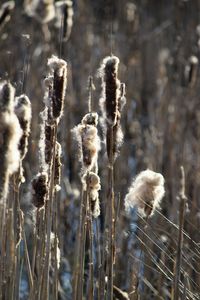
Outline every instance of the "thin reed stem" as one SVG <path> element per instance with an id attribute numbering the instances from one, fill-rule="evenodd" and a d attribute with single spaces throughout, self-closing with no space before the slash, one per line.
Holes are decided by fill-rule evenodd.
<path id="1" fill-rule="evenodd" d="M 57 135 L 57 124 L 55 121 L 54 126 L 52 141 L 53 148 L 52 159 L 51 169 L 50 173 L 49 186 L 50 191 L 49 192 L 49 197 L 47 201 L 46 202 L 46 209 L 47 213 L 46 218 L 47 216 L 46 223 L 47 236 L 46 247 L 46 255 L 45 259 L 44 276 L 44 287 L 43 285 L 44 291 L 44 296 L 43 294 L 44 299 L 49 299 L 49 276 L 50 262 L 51 238 L 52 221 L 53 213 L 54 193 L 54 183 L 55 163 L 55 154 Z"/>
<path id="2" fill-rule="evenodd" d="M 174 269 L 174 276 L 173 289 L 172 291 L 173 295 L 172 299 L 174 300 L 178 300 L 179 298 L 179 283 L 181 271 L 182 258 L 183 238 L 183 231 L 185 212 L 185 206 L 187 198 L 186 199 L 185 192 L 185 176 L 184 169 L 182 166 L 180 170 L 181 171 L 180 184 L 180 189 L 179 198 L 180 202 L 179 209 L 179 226 L 178 241 L 176 259 Z"/>
<path id="3" fill-rule="evenodd" d="M 89 244 L 89 283 L 88 294 L 88 298 L 89 300 L 93 300 L 94 298 L 94 269 L 93 252 L 93 227 L 92 216 L 91 203 L 91 199 L 89 199 L 89 205 L 88 222 L 88 226 Z"/>

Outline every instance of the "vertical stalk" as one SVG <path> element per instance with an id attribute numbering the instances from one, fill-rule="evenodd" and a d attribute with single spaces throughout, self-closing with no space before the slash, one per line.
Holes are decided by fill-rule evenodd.
<path id="1" fill-rule="evenodd" d="M 114 211 L 114 170 L 113 149 L 113 127 L 112 127 L 107 130 L 109 130 L 110 146 L 110 161 L 108 173 L 109 190 L 108 195 L 108 212 L 107 217 L 108 215 L 109 219 L 107 219 L 108 233 L 108 256 L 107 260 L 108 274 L 107 298 L 109 300 L 113 299 L 113 277 L 114 249 L 114 218 L 115 220 Z"/>
<path id="2" fill-rule="evenodd" d="M 80 260 L 79 264 L 80 268 L 79 278 L 78 282 L 79 290 L 77 299 L 82 300 L 83 298 L 84 279 L 84 275 L 85 257 L 85 250 L 86 232 L 87 218 L 88 194 L 88 190 L 83 192 L 83 215 L 81 227 L 81 231 L 80 250 Z"/>
<path id="3" fill-rule="evenodd" d="M 89 300 L 93 300 L 94 298 L 94 273 L 93 256 L 93 233 L 92 218 L 91 203 L 91 199 L 89 199 L 89 209 L 88 220 L 88 224 L 89 242 L 89 279 L 88 298 Z"/>
<path id="4" fill-rule="evenodd" d="M 180 190 L 179 195 L 178 197 L 180 202 L 179 209 L 179 228 L 178 239 L 177 252 L 174 269 L 174 273 L 173 290 L 173 295 L 172 299 L 174 300 L 178 300 L 179 298 L 179 283 L 181 270 L 182 258 L 183 237 L 183 231 L 185 212 L 185 206 L 187 198 L 186 199 L 185 192 L 185 176 L 184 169 L 181 165 L 180 172 L 181 170 L 180 183 Z"/>
<path id="5" fill-rule="evenodd" d="M 43 285 L 44 293 L 44 300 L 49 299 L 49 279 L 50 259 L 50 254 L 51 246 L 50 242 L 52 224 L 54 196 L 54 181 L 55 161 L 55 152 L 57 133 L 57 125 L 56 120 L 54 124 L 53 141 L 53 149 L 52 160 L 50 176 L 49 185 L 50 183 L 49 189 L 50 187 L 49 197 L 46 203 L 47 207 L 46 206 L 47 212 L 46 218 L 47 217 L 46 221 L 47 229 L 46 227 L 47 232 L 46 251 L 45 263 L 43 276 L 44 280 L 44 287 Z"/>

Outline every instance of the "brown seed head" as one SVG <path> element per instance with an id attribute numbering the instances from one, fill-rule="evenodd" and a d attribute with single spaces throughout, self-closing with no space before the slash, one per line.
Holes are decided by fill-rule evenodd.
<path id="1" fill-rule="evenodd" d="M 17 97 L 15 101 L 15 112 L 17 116 L 23 133 L 21 139 L 20 138 L 19 148 L 21 160 L 23 160 L 27 152 L 28 148 L 28 138 L 30 133 L 31 117 L 32 112 L 31 109 L 31 104 L 29 99 L 26 95 L 22 95 L 18 97 Z"/>
<path id="2" fill-rule="evenodd" d="M 56 56 L 52 56 L 48 61 L 48 66 L 49 66 L 54 78 L 53 81 L 53 88 L 51 101 L 52 109 L 52 117 L 58 120 L 61 116 L 63 111 L 65 95 L 67 82 L 67 64 L 64 60 L 60 59 L 59 60 Z"/>
<path id="3" fill-rule="evenodd" d="M 46 198 L 46 195 L 48 191 L 48 186 L 47 184 L 48 180 L 48 176 L 46 172 L 41 172 L 43 173 L 39 173 L 33 178 L 32 183 L 32 197 L 33 205 L 38 209 L 44 206 Z"/>

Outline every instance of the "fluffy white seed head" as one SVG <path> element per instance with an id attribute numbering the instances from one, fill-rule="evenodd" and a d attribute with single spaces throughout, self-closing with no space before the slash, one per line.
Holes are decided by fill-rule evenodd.
<path id="1" fill-rule="evenodd" d="M 24 121 L 30 122 L 32 114 L 31 105 L 29 98 L 25 95 L 21 95 L 21 96 L 15 98 L 15 112 L 19 118 L 23 118 Z"/>
<path id="2" fill-rule="evenodd" d="M 15 89 L 9 82 L 3 81 L 0 84 L 0 111 L 3 112 L 5 111 L 9 112 L 13 112 L 14 110 L 14 101 Z"/>
<path id="3" fill-rule="evenodd" d="M 81 122 L 83 125 L 87 125 L 85 124 L 97 126 L 98 122 L 98 114 L 94 112 L 93 112 L 86 114 L 83 118 Z"/>
<path id="4" fill-rule="evenodd" d="M 18 148 L 20 140 L 22 135 L 22 131 L 17 117 L 14 113 L 5 112 L 1 114 L 0 115 L 0 149 L 4 146 L 5 139 L 3 135 L 6 129 L 6 135 L 7 135 L 6 139 L 8 139 L 8 140 L 5 146 L 7 149 L 5 149 L 5 156 L 7 168 L 9 175 L 11 175 L 18 170 L 20 161 L 20 153 Z"/>
<path id="5" fill-rule="evenodd" d="M 52 72 L 56 71 L 58 75 L 59 76 L 63 76 L 63 68 L 66 68 L 67 66 L 67 65 L 66 61 L 63 60 L 58 58 L 57 56 L 53 55 L 52 56 L 52 57 L 48 59 L 48 63 L 47 64 Z"/>
<path id="6" fill-rule="evenodd" d="M 98 135 L 98 131 L 96 127 L 98 122 L 98 115 L 95 113 L 87 113 L 83 118 L 80 124 L 73 129 L 73 132 L 76 139 L 79 145 L 80 159 L 82 163 L 83 167 L 83 172 L 89 171 L 95 169 L 97 165 L 98 155 L 98 153 L 100 149 L 100 139 Z"/>
<path id="7" fill-rule="evenodd" d="M 31 119 L 32 113 L 31 104 L 29 99 L 26 95 L 22 95 L 20 96 L 15 98 L 15 112 L 17 116 L 23 133 L 21 139 L 20 138 L 19 148 L 20 152 L 21 160 L 24 159 L 25 156 L 28 150 L 28 139 L 30 132 Z"/>
<path id="8" fill-rule="evenodd" d="M 84 191 L 88 190 L 91 203 L 91 209 L 93 217 L 96 218 L 100 215 L 99 195 L 99 191 L 101 188 L 100 180 L 99 176 L 96 173 L 92 172 L 91 172 L 84 174 L 84 176 L 82 177 L 83 189 Z"/>
<path id="9" fill-rule="evenodd" d="M 162 175 L 148 169 L 147 170 L 140 172 L 133 181 L 130 188 L 128 193 L 125 198 L 125 209 L 128 210 L 131 208 L 136 207 L 140 215 L 144 217 L 152 216 L 156 209 L 159 209 L 161 201 L 163 197 L 165 192 L 164 185 L 164 179 Z"/>
<path id="10" fill-rule="evenodd" d="M 48 59 L 48 65 L 50 69 L 50 75 L 53 75 L 53 84 L 52 91 L 50 97 L 50 101 L 51 111 L 53 119 L 56 119 L 58 123 L 59 121 L 61 116 L 62 116 L 66 91 L 67 83 L 67 62 L 53 55 L 52 57 Z"/>
<path id="11" fill-rule="evenodd" d="M 118 100 L 120 96 L 120 82 L 118 78 L 118 74 L 119 58 L 115 56 L 109 56 L 104 58 L 99 71 L 100 75 L 102 79 L 102 97 L 100 101 L 100 105 L 103 115 L 106 120 L 107 124 L 114 126 L 115 125 L 117 121 L 118 105 Z"/>
<path id="12" fill-rule="evenodd" d="M 98 153 L 100 149 L 100 141 L 98 135 L 97 129 L 95 126 L 91 125 L 78 125 L 77 128 L 78 134 L 80 135 L 81 141 L 81 159 L 83 163 L 84 168 L 90 170 L 96 165 L 98 157 Z"/>

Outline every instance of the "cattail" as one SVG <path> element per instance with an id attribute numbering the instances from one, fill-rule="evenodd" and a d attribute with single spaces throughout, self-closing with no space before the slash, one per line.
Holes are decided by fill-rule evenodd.
<path id="1" fill-rule="evenodd" d="M 43 24 L 50 22 L 55 16 L 55 13 L 54 0 L 26 0 L 24 5 L 25 11 L 27 14 L 29 16 L 34 18 L 39 22 Z"/>
<path id="2" fill-rule="evenodd" d="M 0 111 L 1 113 L 6 112 L 12 113 L 14 108 L 14 100 L 15 90 L 13 86 L 8 82 L 2 82 L 0 85 Z"/>
<path id="3" fill-rule="evenodd" d="M 83 175 L 85 176 L 82 177 L 83 189 L 85 191 L 89 190 L 89 196 L 91 203 L 91 208 L 92 214 L 94 218 L 98 217 L 100 215 L 99 196 L 99 190 L 101 189 L 100 180 L 99 176 L 95 173 L 94 172 L 90 172 Z"/>
<path id="4" fill-rule="evenodd" d="M 32 183 L 32 201 L 34 206 L 39 209 L 43 207 L 45 203 L 46 197 L 48 190 L 48 176 L 46 172 L 41 172 L 43 173 L 39 173 L 33 178 Z"/>
<path id="5" fill-rule="evenodd" d="M 11 11 L 13 10 L 15 6 L 15 2 L 13 1 L 8 1 L 4 3 L 3 3 L 0 9 L 0 30 L 10 19 Z"/>
<path id="6" fill-rule="evenodd" d="M 56 142 L 55 157 L 55 167 L 54 180 L 54 184 L 56 191 L 59 191 L 60 189 L 61 173 L 61 169 L 62 165 L 61 160 L 62 149 L 60 143 Z"/>
<path id="7" fill-rule="evenodd" d="M 53 76 L 53 88 L 51 100 L 52 111 L 52 115 L 55 119 L 59 120 L 63 112 L 64 102 L 66 89 L 67 81 L 67 63 L 63 60 L 55 56 L 52 56 L 48 61 L 48 65 Z"/>
<path id="8" fill-rule="evenodd" d="M 58 28 L 62 27 L 60 26 L 62 25 L 63 27 L 63 41 L 67 41 L 69 38 L 71 33 L 73 22 L 73 12 L 72 1 L 70 0 L 65 0 L 63 1 L 59 1 L 55 3 L 56 11 L 56 21 L 55 26 Z M 62 19 L 62 23 L 61 22 Z"/>
<path id="9" fill-rule="evenodd" d="M 126 101 L 125 96 L 125 84 L 120 84 L 118 77 L 118 71 L 119 59 L 116 56 L 106 57 L 103 61 L 100 71 L 101 71 L 103 92 L 101 100 L 100 99 L 100 104 L 103 116 L 104 122 L 104 126 L 106 130 L 106 140 L 107 154 L 110 161 L 111 161 L 111 157 L 114 161 L 115 160 L 122 144 L 123 139 L 123 135 L 120 124 L 121 118 L 121 113 Z"/>
<path id="10" fill-rule="evenodd" d="M 18 97 L 17 97 L 15 102 L 15 112 L 17 116 L 23 133 L 21 138 L 20 141 L 19 146 L 20 156 L 21 160 L 23 160 L 27 152 L 28 148 L 28 140 L 30 132 L 31 118 L 32 111 L 31 110 L 31 104 L 29 99 L 26 95 L 22 95 Z"/>
<path id="11" fill-rule="evenodd" d="M 146 217 L 152 216 L 156 209 L 158 209 L 165 192 L 164 187 L 164 180 L 163 176 L 159 173 L 154 172 L 148 169 L 141 172 L 137 175 L 132 184 L 130 188 L 128 193 L 125 198 L 125 206 L 126 210 L 131 209 L 129 208 L 137 207 L 138 211 L 141 216 Z"/>
<path id="12" fill-rule="evenodd" d="M 84 170 L 84 171 L 89 170 L 91 170 L 96 167 L 97 164 L 98 152 L 100 149 L 100 140 L 99 140 L 97 128 L 96 128 L 98 120 L 98 115 L 95 113 L 87 113 L 83 118 L 81 122 L 74 130 L 75 133 L 80 146 L 81 160 L 83 164 Z"/>
<path id="13" fill-rule="evenodd" d="M 0 200 L 6 199 L 8 191 L 8 186 L 9 176 L 18 170 L 20 161 L 20 153 L 18 148 L 22 133 L 19 122 L 14 112 L 14 95 L 15 91 L 11 84 L 6 82 L 2 82 L 0 86 L 0 160 L 1 164 L 0 173 Z"/>
<path id="14" fill-rule="evenodd" d="M 102 110 L 105 111 L 106 115 L 106 119 L 108 124 L 113 126 L 115 125 L 117 121 L 118 109 L 118 101 L 120 94 L 120 82 L 118 79 L 118 71 L 119 59 L 115 56 L 111 56 L 104 58 L 104 59 L 100 69 L 102 80 L 103 95 L 101 100 L 102 104 Z"/>

